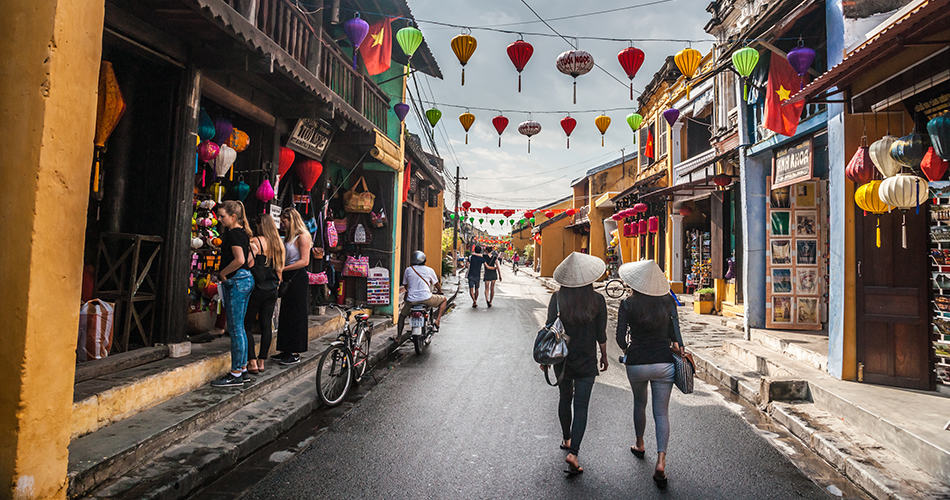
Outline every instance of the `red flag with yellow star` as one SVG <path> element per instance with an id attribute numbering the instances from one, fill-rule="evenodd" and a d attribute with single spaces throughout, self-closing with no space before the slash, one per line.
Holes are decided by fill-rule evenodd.
<path id="1" fill-rule="evenodd" d="M 790 104 L 785 103 L 795 91 L 801 87 L 802 83 L 798 75 L 785 58 L 772 51 L 771 56 L 767 88 L 764 127 L 777 133 L 787 136 L 793 136 L 799 124 L 805 102 L 803 100 Z"/>
<path id="2" fill-rule="evenodd" d="M 360 45 L 359 50 L 364 62 L 369 75 L 376 75 L 387 71 L 391 65 L 392 39 L 392 31 L 391 26 L 392 18 L 388 18 L 370 26 L 368 34 L 364 40 Z"/>

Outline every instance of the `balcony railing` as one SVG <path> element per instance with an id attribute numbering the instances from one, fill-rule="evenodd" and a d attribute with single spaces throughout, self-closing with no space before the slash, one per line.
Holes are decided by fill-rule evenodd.
<path id="1" fill-rule="evenodd" d="M 331 41 L 323 40 L 322 60 L 320 67 L 320 78 L 326 85 L 355 109 L 372 122 L 380 129 L 385 132 L 386 128 L 389 104 L 388 96 L 373 82 L 365 75 L 352 69 L 352 59 L 348 57 Z"/>

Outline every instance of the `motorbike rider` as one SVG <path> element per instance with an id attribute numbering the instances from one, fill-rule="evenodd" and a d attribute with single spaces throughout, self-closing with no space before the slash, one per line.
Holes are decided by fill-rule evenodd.
<path id="1" fill-rule="evenodd" d="M 434 328 L 439 329 L 442 316 L 447 306 L 447 298 L 443 295 L 434 293 L 433 290 L 440 292 L 439 278 L 434 269 L 425 265 L 426 261 L 426 253 L 416 250 L 411 255 L 411 266 L 407 268 L 403 274 L 403 286 L 406 290 L 406 306 L 400 309 L 398 332 L 401 334 L 405 318 L 409 315 L 411 307 L 415 305 L 425 305 L 429 307 L 438 309 Z"/>

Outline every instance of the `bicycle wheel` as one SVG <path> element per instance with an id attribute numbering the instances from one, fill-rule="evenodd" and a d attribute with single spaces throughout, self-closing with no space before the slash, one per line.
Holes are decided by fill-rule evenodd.
<path id="1" fill-rule="evenodd" d="M 615 279 L 607 282 L 605 286 L 605 292 L 608 297 L 615 298 L 619 298 L 623 296 L 625 292 L 625 288 L 624 283 L 620 280 Z"/>
<path id="2" fill-rule="evenodd" d="M 338 405 L 346 396 L 350 388 L 353 376 L 351 358 L 342 345 L 333 345 L 321 355 L 316 377 L 316 385 L 317 391 L 323 403 L 330 407 Z"/>
<path id="3" fill-rule="evenodd" d="M 360 383 L 368 367 L 368 359 L 370 351 L 371 333 L 365 325 L 361 325 L 356 328 L 353 356 L 354 380 L 355 383 Z"/>

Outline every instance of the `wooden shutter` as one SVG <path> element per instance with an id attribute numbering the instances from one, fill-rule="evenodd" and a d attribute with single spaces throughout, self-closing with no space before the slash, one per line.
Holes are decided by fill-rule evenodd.
<path id="1" fill-rule="evenodd" d="M 717 191 L 712 193 L 710 198 L 711 256 L 711 264 L 710 269 L 712 278 L 716 279 L 720 279 L 724 278 L 724 261 L 723 254 L 724 232 L 724 209 L 723 196 L 722 192 Z"/>

